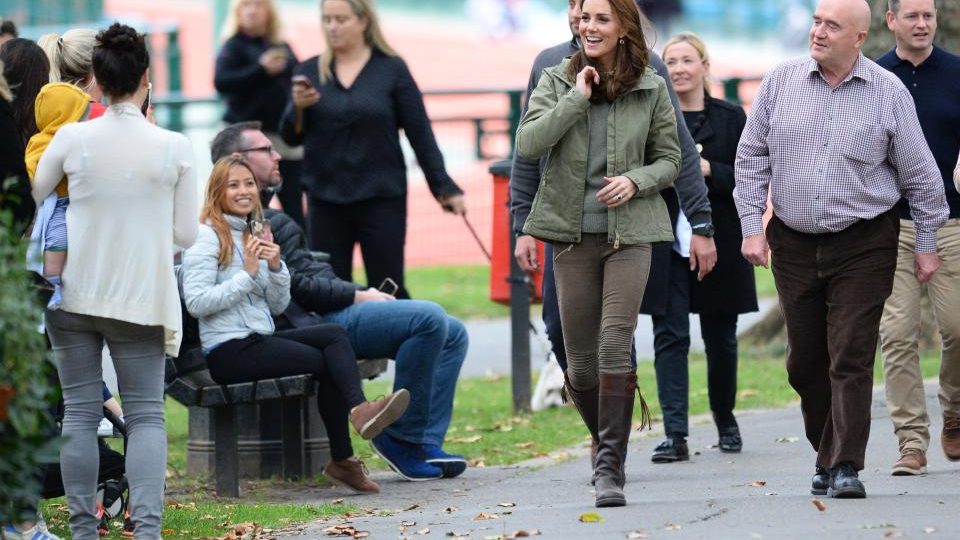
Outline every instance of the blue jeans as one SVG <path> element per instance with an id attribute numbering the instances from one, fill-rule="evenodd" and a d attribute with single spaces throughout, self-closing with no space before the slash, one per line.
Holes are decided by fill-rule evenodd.
<path id="1" fill-rule="evenodd" d="M 442 307 L 432 302 L 416 300 L 396 300 L 355 304 L 341 310 L 323 315 L 323 320 L 345 326 L 357 358 L 393 358 L 396 363 L 394 389 L 405 388 L 411 393 L 410 404 L 402 417 L 385 430 L 392 437 L 409 443 L 442 445 L 451 420 L 454 395 L 457 381 L 468 348 L 468 336 L 463 323 L 445 313 Z"/>

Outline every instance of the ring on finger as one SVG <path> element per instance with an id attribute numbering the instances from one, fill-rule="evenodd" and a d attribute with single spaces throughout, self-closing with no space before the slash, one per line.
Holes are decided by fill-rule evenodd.
<path id="1" fill-rule="evenodd" d="M 618 201 L 623 199 L 623 194 L 620 194 L 616 195 L 615 199 Z"/>

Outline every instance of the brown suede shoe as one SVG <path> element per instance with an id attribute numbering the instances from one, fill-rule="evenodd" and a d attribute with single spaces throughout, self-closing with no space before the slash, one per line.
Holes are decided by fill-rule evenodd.
<path id="1" fill-rule="evenodd" d="M 396 421 L 405 411 L 409 403 L 410 398 L 409 393 L 406 389 L 401 389 L 388 396 L 379 398 L 373 401 L 365 401 L 351 410 L 349 417 L 351 423 L 363 439 L 369 440 L 380 434 L 384 428 Z"/>
<path id="2" fill-rule="evenodd" d="M 896 476 L 925 475 L 927 472 L 927 461 L 923 451 L 915 448 L 906 448 L 901 453 L 899 460 L 893 465 L 891 475 Z"/>
<path id="3" fill-rule="evenodd" d="M 956 461 L 960 460 L 960 417 L 944 417 L 944 424 L 941 436 L 941 444 L 946 457 L 951 461 Z"/>
<path id="4" fill-rule="evenodd" d="M 347 487 L 357 493 L 364 494 L 362 493 L 378 494 L 380 491 L 380 487 L 370 479 L 365 465 L 362 461 L 355 457 L 351 457 L 337 462 L 332 460 L 325 465 L 322 472 L 325 477 L 335 484 Z"/>

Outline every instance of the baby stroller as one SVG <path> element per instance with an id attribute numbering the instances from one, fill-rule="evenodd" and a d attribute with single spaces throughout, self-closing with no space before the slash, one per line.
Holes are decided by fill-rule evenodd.
<path id="1" fill-rule="evenodd" d="M 120 516 L 124 518 L 123 536 L 132 537 L 134 528 L 129 518 L 128 499 L 128 485 L 125 476 L 125 456 L 108 445 L 105 439 L 112 437 L 122 437 L 124 453 L 126 449 L 126 427 L 124 422 L 111 411 L 104 406 L 104 417 L 112 429 L 104 430 L 102 425 L 98 439 L 99 467 L 97 496 L 98 514 L 101 520 L 98 530 L 102 536 L 110 532 L 110 521 Z M 65 495 L 59 462 L 44 466 L 44 477 L 42 497 L 46 499 L 60 497 Z M 58 423 L 62 422 L 63 406 L 61 401 L 57 415 Z"/>

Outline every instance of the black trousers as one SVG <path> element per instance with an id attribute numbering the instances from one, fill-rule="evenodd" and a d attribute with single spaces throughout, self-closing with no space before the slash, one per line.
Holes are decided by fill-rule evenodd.
<path id="1" fill-rule="evenodd" d="M 302 374 L 313 374 L 318 382 L 317 404 L 330 441 L 331 457 L 335 460 L 343 460 L 353 455 L 349 434 L 348 417 L 350 409 L 365 401 L 355 356 L 346 332 L 342 327 L 332 324 L 319 325 L 280 331 L 270 336 L 255 334 L 223 343 L 207 355 L 207 362 L 212 377 L 218 384 L 230 384 Z"/>
<path id="2" fill-rule="evenodd" d="M 353 281 L 352 276 L 354 246 L 359 243 L 366 271 L 368 286 L 377 287 L 388 277 L 394 280 L 399 286 L 397 298 L 410 298 L 404 283 L 404 248 L 406 232 L 406 196 L 373 199 L 349 204 L 335 204 L 322 201 L 312 196 L 309 200 L 310 241 L 312 249 L 330 253 L 330 262 L 336 275 L 343 280 Z"/>
<path id="3" fill-rule="evenodd" d="M 772 269 L 784 316 L 788 343 L 786 366 L 790 384 L 800 396 L 806 436 L 818 454 L 816 465 L 830 468 L 847 461 L 857 470 L 863 469 L 870 426 L 874 363 L 879 335 L 879 325 L 885 301 L 891 293 L 898 254 L 899 219 L 895 208 L 870 220 L 860 221 L 837 233 L 809 235 L 791 229 L 775 216 L 770 221 L 766 233 L 772 256 Z"/>
<path id="4" fill-rule="evenodd" d="M 302 160 L 285 160 L 280 160 L 279 167 L 283 183 L 281 191 L 277 195 L 278 199 L 283 207 L 283 211 L 295 221 L 302 229 L 306 230 L 305 218 L 303 211 L 303 194 L 300 180 L 302 167 Z"/>

